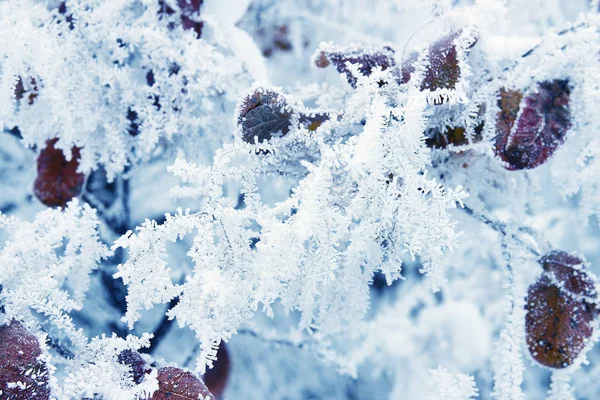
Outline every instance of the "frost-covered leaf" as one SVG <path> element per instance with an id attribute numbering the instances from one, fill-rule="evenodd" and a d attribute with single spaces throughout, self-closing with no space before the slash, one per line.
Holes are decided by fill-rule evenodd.
<path id="1" fill-rule="evenodd" d="M 542 265 L 545 271 L 552 275 L 554 279 L 560 284 L 561 288 L 575 298 L 582 298 L 591 303 L 597 302 L 597 293 L 595 283 L 595 278 L 588 270 L 583 261 L 578 257 L 563 251 L 553 251 L 542 256 L 539 261 Z"/>
<path id="2" fill-rule="evenodd" d="M 539 260 L 545 270 L 534 284 L 529 287 L 526 302 L 526 339 L 530 353 L 535 360 L 545 366 L 552 368 L 564 368 L 574 363 L 588 344 L 592 336 L 597 313 L 596 309 L 597 295 L 595 288 L 595 279 L 586 268 L 582 260 L 577 257 L 564 252 L 556 252 L 548 253 Z"/>
<path id="3" fill-rule="evenodd" d="M 370 76 L 373 70 L 377 68 L 384 70 L 395 68 L 396 64 L 394 57 L 395 53 L 393 49 L 387 46 L 380 49 L 359 47 L 358 46 L 348 47 L 338 47 L 331 44 L 322 43 L 313 57 L 315 65 L 320 68 L 325 68 L 332 64 L 340 74 L 345 74 L 346 78 L 352 87 L 356 88 L 357 84 L 357 78 L 348 67 L 348 63 L 358 65 L 360 73 L 365 76 Z"/>
<path id="4" fill-rule="evenodd" d="M 259 142 L 267 141 L 275 137 L 281 137 L 289 133 L 294 124 L 300 123 L 313 132 L 325 121 L 330 118 L 325 114 L 308 112 L 299 104 L 292 104 L 283 93 L 273 89 L 263 88 L 256 88 L 243 98 L 238 106 L 237 121 L 243 141 L 254 144 L 256 137 Z"/>
<path id="5" fill-rule="evenodd" d="M 138 352 L 130 349 L 126 349 L 119 353 L 117 360 L 121 364 L 129 366 L 130 370 L 133 380 L 136 384 L 140 384 L 143 380 L 145 375 L 147 372 L 147 367 L 146 363 L 143 359 Z"/>
<path id="6" fill-rule="evenodd" d="M 13 320 L 8 324 L 0 326 L 0 398 L 16 400 L 41 400 L 50 398 L 49 372 L 43 356 L 38 337 L 26 329 L 20 322 Z"/>
<path id="7" fill-rule="evenodd" d="M 242 100 L 239 107 L 238 120 L 238 125 L 241 126 L 242 138 L 246 143 L 254 143 L 255 137 L 257 138 L 259 143 L 270 139 L 274 137 L 286 135 L 289 131 L 294 111 L 282 94 L 273 90 L 259 88 Z"/>
<path id="8" fill-rule="evenodd" d="M 71 159 L 67 160 L 62 150 L 54 147 L 58 139 L 48 140 L 45 147 L 38 156 L 37 163 L 38 174 L 34 184 L 34 192 L 37 198 L 44 204 L 50 207 L 64 207 L 73 197 L 77 197 L 81 192 L 85 179 L 85 175 L 76 171 L 79 166 L 80 149 L 76 147 L 71 148 Z"/>
<path id="9" fill-rule="evenodd" d="M 532 169 L 546 162 L 560 145 L 564 143 L 567 133 L 571 127 L 570 94 L 569 82 L 565 79 L 539 82 L 533 92 L 523 96 L 519 91 L 501 89 L 499 103 L 500 111 L 497 117 L 496 155 L 504 162 L 507 169 L 512 170 Z"/>
<path id="10" fill-rule="evenodd" d="M 152 396 L 151 400 L 190 400 L 194 399 L 209 400 L 216 400 L 204 383 L 192 373 L 175 367 L 164 367 L 159 369 L 158 374 L 159 389 Z"/>
<path id="11" fill-rule="evenodd" d="M 446 36 L 431 44 L 426 53 L 427 55 L 423 80 L 421 86 L 421 90 L 435 91 L 439 89 L 454 89 L 462 76 L 461 69 L 461 56 L 476 44 L 476 38 L 464 30 L 458 30 Z M 401 73 L 401 83 L 405 83 L 409 82 L 416 70 L 416 65 L 419 59 L 419 53 L 415 52 L 410 55 L 403 63 Z"/>

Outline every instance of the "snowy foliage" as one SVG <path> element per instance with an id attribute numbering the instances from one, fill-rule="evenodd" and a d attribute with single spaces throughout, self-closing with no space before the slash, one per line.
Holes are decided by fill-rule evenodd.
<path id="1" fill-rule="evenodd" d="M 600 117 L 600 2 L 583 0 L 429 0 L 425 1 L 383 0 L 0 0 L 0 329 L 0 395 L 46 399 L 278 398 L 507 399 L 591 399 L 599 393 L 598 298 L 600 194 Z"/>

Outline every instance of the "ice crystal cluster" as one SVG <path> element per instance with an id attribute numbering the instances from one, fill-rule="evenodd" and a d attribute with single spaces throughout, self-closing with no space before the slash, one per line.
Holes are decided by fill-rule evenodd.
<path id="1" fill-rule="evenodd" d="M 600 3 L 596 0 L 0 0 L 0 395 L 0 399 L 520 399 L 595 399 L 600 391 L 598 362 L 600 199 Z"/>

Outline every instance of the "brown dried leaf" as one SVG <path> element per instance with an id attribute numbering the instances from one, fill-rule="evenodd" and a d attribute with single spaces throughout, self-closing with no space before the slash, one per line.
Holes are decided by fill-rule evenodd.
<path id="1" fill-rule="evenodd" d="M 564 252 L 551 252 L 542 257 L 540 261 L 544 268 L 542 276 L 533 284 L 529 287 L 526 302 L 526 339 L 530 353 L 535 360 L 545 366 L 558 369 L 566 367 L 574 363 L 588 343 L 593 333 L 594 322 L 597 312 L 596 307 L 597 297 L 594 278 L 585 268 L 581 259 Z"/>

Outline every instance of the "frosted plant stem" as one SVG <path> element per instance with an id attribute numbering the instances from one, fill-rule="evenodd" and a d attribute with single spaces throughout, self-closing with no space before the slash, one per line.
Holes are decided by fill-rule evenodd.
<path id="1" fill-rule="evenodd" d="M 538 257 L 540 256 L 540 251 L 537 249 L 526 243 L 519 237 L 514 234 L 507 231 L 507 224 L 491 219 L 487 216 L 476 212 L 472 209 L 465 205 L 462 209 L 464 212 L 488 226 L 499 233 L 504 237 L 509 237 L 525 247 L 531 253 Z M 539 247 L 539 243 L 542 242 L 541 246 L 544 250 L 550 247 L 549 243 L 542 239 L 539 234 L 529 227 L 517 226 L 516 231 L 530 235 L 536 242 L 537 247 Z"/>
<path id="2" fill-rule="evenodd" d="M 550 388 L 548 392 L 547 400 L 573 400 L 575 399 L 572 388 L 570 384 L 571 376 L 571 372 L 567 370 L 556 370 L 552 372 Z"/>

